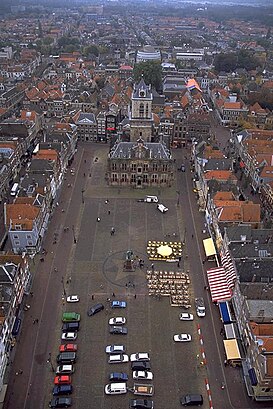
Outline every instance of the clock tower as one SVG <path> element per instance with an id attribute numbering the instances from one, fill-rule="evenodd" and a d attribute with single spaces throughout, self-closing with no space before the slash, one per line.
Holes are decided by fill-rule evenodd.
<path id="1" fill-rule="evenodd" d="M 139 84 L 135 85 L 132 96 L 131 106 L 130 121 L 130 138 L 131 142 L 135 142 L 141 138 L 145 142 L 151 142 L 153 126 L 152 103 L 153 98 L 152 94 L 151 87 L 146 85 L 143 78 L 142 78 Z"/>

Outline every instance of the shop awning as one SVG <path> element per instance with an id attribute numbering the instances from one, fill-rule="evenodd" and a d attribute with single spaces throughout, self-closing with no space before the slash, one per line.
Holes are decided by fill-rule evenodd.
<path id="1" fill-rule="evenodd" d="M 226 354 L 227 360 L 239 360 L 241 359 L 241 355 L 239 349 L 238 344 L 236 339 L 230 339 L 228 340 L 224 340 L 224 346 Z"/>
<path id="2" fill-rule="evenodd" d="M 237 276 L 233 263 L 232 259 L 230 255 L 229 251 L 222 250 L 220 253 L 221 261 L 226 273 L 226 277 L 229 288 L 233 288 L 234 287 L 234 283 L 237 278 Z"/>
<path id="3" fill-rule="evenodd" d="M 223 267 L 216 267 L 208 270 L 207 273 L 208 281 L 210 289 L 211 297 L 213 302 L 225 301 L 230 300 L 232 296 L 232 292 L 229 287 L 227 282 L 225 270 Z"/>
<path id="4" fill-rule="evenodd" d="M 252 368 L 248 370 L 248 373 L 250 378 L 251 384 L 252 386 L 256 386 L 258 383 L 258 382 L 255 370 L 256 369 Z"/>
<path id="5" fill-rule="evenodd" d="M 211 256 L 216 255 L 216 251 L 213 240 L 212 238 L 208 238 L 203 240 L 203 244 L 205 252 L 206 257 L 210 257 Z"/>
<path id="6" fill-rule="evenodd" d="M 219 304 L 219 308 L 221 316 L 222 322 L 226 324 L 226 323 L 230 323 L 232 320 L 230 310 L 228 303 L 229 302 L 220 302 Z"/>

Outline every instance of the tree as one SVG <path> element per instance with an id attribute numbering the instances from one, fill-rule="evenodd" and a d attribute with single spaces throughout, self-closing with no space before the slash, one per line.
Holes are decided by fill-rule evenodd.
<path id="1" fill-rule="evenodd" d="M 134 81 L 139 82 L 143 74 L 143 76 L 144 80 L 147 85 L 150 84 L 158 91 L 161 89 L 162 83 L 162 70 L 161 63 L 157 61 L 148 61 L 144 62 L 141 62 L 137 64 L 135 64 L 133 72 Z"/>
<path id="2" fill-rule="evenodd" d="M 97 58 L 99 55 L 99 50 L 97 46 L 93 45 L 89 45 L 89 46 L 84 47 L 83 51 L 83 55 L 87 56 L 91 54 L 95 55 Z"/>

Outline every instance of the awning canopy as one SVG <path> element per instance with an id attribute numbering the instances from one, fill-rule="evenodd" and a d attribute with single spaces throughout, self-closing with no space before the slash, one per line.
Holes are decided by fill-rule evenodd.
<path id="1" fill-rule="evenodd" d="M 157 253 L 164 257 L 167 257 L 171 255 L 172 253 L 172 248 L 170 246 L 166 245 L 161 245 L 161 246 L 157 248 Z"/>
<path id="2" fill-rule="evenodd" d="M 216 267 L 208 270 L 207 273 L 208 281 L 210 289 L 212 301 L 214 302 L 230 300 L 232 296 L 232 292 L 228 285 L 226 277 L 225 269 L 222 267 Z"/>
<path id="3" fill-rule="evenodd" d="M 236 339 L 230 339 L 228 340 L 224 340 L 224 346 L 226 354 L 227 360 L 239 360 L 241 359 L 241 355 L 239 350 L 238 343 Z"/>
<path id="4" fill-rule="evenodd" d="M 233 263 L 232 259 L 230 255 L 229 251 L 223 250 L 220 253 L 221 261 L 226 273 L 226 277 L 229 288 L 233 288 L 234 287 L 234 283 L 237 278 L 237 276 Z"/>
<path id="5" fill-rule="evenodd" d="M 216 255 L 216 251 L 213 240 L 212 238 L 208 238 L 203 240 L 203 244 L 205 252 L 206 257 L 210 257 L 211 256 Z"/>

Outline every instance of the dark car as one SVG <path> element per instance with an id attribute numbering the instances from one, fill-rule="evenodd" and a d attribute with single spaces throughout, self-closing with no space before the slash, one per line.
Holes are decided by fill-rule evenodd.
<path id="1" fill-rule="evenodd" d="M 72 399 L 69 397 L 54 397 L 49 403 L 49 407 L 52 408 L 66 408 L 71 406 L 72 404 Z"/>
<path id="2" fill-rule="evenodd" d="M 122 373 L 114 372 L 109 375 L 109 380 L 112 381 L 124 381 L 124 382 L 128 380 L 128 375 L 126 373 Z"/>
<path id="3" fill-rule="evenodd" d="M 110 326 L 110 334 L 120 334 L 125 335 L 129 332 L 128 331 L 126 327 L 118 326 Z"/>
<path id="4" fill-rule="evenodd" d="M 72 385 L 59 385 L 54 387 L 52 391 L 53 396 L 64 395 L 72 394 L 73 390 Z"/>
<path id="5" fill-rule="evenodd" d="M 199 406 L 203 405 L 203 399 L 202 395 L 198 394 L 186 394 L 181 397 L 180 400 L 181 405 L 186 406 Z"/>
<path id="6" fill-rule="evenodd" d="M 80 325 L 80 323 L 78 322 L 72 322 L 70 323 L 64 323 L 62 326 L 62 332 L 75 332 L 79 331 Z"/>
<path id="7" fill-rule="evenodd" d="M 180 171 L 185 172 L 185 165 L 183 164 L 177 169 Z"/>
<path id="8" fill-rule="evenodd" d="M 104 309 L 104 305 L 100 303 L 99 303 L 97 304 L 96 304 L 88 309 L 88 313 L 87 311 L 88 316 L 92 316 L 96 314 Z"/>
<path id="9" fill-rule="evenodd" d="M 151 370 L 151 367 L 150 362 L 138 361 L 136 362 L 132 362 L 131 367 L 133 371 L 144 371 Z"/>
<path id="10" fill-rule="evenodd" d="M 153 401 L 145 399 L 131 399 L 130 402 L 130 408 L 141 409 L 153 409 L 154 407 L 154 405 Z"/>

